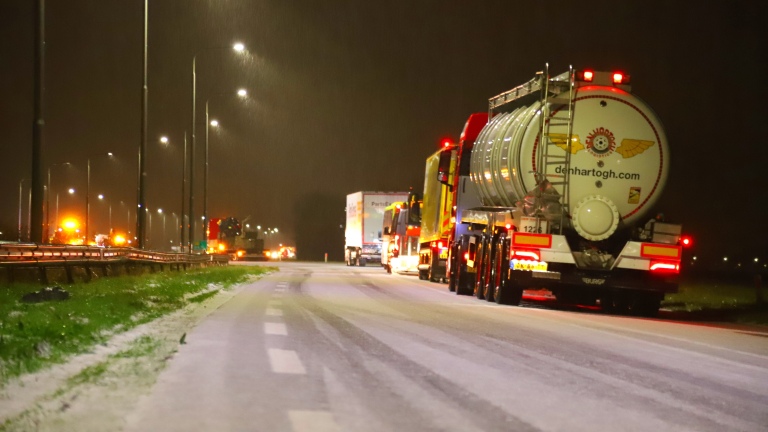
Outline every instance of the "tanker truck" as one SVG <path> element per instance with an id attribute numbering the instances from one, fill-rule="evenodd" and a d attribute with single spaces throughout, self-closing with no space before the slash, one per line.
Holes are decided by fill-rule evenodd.
<path id="1" fill-rule="evenodd" d="M 448 267 L 449 290 L 502 304 L 520 304 L 523 290 L 545 288 L 559 300 L 598 307 L 607 312 L 648 316 L 656 314 L 666 293 L 676 292 L 682 252 L 681 225 L 649 217 L 665 185 L 669 169 L 669 148 L 662 124 L 648 105 L 631 93 L 628 74 L 573 69 L 551 78 L 548 66 L 528 82 L 489 99 L 488 114 L 474 114 L 468 119 L 456 150 L 441 159 L 437 174 L 439 181 L 453 188 L 455 226 L 451 235 Z"/>

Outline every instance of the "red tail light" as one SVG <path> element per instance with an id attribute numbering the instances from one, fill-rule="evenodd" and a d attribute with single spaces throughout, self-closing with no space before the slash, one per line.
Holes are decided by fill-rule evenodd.
<path id="1" fill-rule="evenodd" d="M 683 236 L 680 241 L 682 246 L 685 247 L 691 247 L 693 243 L 692 238 L 688 236 Z"/>
<path id="2" fill-rule="evenodd" d="M 653 272 L 668 273 L 679 273 L 679 263 L 675 262 L 652 261 L 649 269 Z"/>
<path id="3" fill-rule="evenodd" d="M 612 79 L 614 84 L 629 84 L 630 82 L 630 76 L 621 72 L 614 72 L 612 75 Z"/>
<path id="4" fill-rule="evenodd" d="M 510 259 L 525 259 L 529 260 L 540 261 L 540 254 L 538 250 L 513 249 L 510 253 Z"/>
<path id="5" fill-rule="evenodd" d="M 577 72 L 577 79 L 587 82 L 592 82 L 594 77 L 594 75 L 593 71 L 589 70 L 585 70 L 583 71 Z"/>
<path id="6" fill-rule="evenodd" d="M 469 252 L 466 252 L 464 255 L 464 260 L 467 261 L 469 260 Z"/>
<path id="7" fill-rule="evenodd" d="M 437 247 L 438 249 L 442 249 L 443 248 L 443 244 L 441 240 L 440 242 L 437 243 Z"/>

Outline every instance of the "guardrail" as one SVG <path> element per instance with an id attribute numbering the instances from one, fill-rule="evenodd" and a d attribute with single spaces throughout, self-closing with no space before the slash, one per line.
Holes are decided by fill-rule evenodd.
<path id="1" fill-rule="evenodd" d="M 103 275 L 107 276 L 110 272 L 115 273 L 115 266 L 123 265 L 125 273 L 130 273 L 129 267 L 136 268 L 147 267 L 153 272 L 159 267 L 161 271 L 166 266 L 178 269 L 194 266 L 219 265 L 227 264 L 229 257 L 222 255 L 155 252 L 129 248 L 123 248 L 70 245 L 43 245 L 31 243 L 0 243 L 0 268 L 5 268 L 9 282 L 14 281 L 17 268 L 37 268 L 38 280 L 47 284 L 48 276 L 47 268 L 65 268 L 67 282 L 74 282 L 73 268 L 83 268 L 85 272 L 85 279 L 90 280 L 92 273 L 92 267 L 101 269 Z"/>

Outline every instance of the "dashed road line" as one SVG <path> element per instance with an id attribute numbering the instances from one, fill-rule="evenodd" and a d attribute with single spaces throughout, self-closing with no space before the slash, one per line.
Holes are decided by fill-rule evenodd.
<path id="1" fill-rule="evenodd" d="M 266 315 L 268 316 L 272 316 L 279 317 L 283 316 L 283 312 L 281 310 L 274 308 L 267 308 L 266 311 Z"/>
<path id="2" fill-rule="evenodd" d="M 314 431 L 312 432 L 336 432 L 341 430 L 335 421 L 331 412 L 325 411 L 309 411 L 289 410 L 288 415 L 294 432 Z"/>
<path id="3" fill-rule="evenodd" d="M 287 336 L 287 326 L 283 323 L 277 323 L 266 322 L 264 325 L 264 333 L 268 335 L 276 335 Z"/>
<path id="4" fill-rule="evenodd" d="M 286 350 L 274 348 L 269 348 L 267 350 L 272 372 L 276 373 L 291 374 L 299 374 L 304 375 L 307 373 L 305 368 L 295 351 L 291 350 Z"/>

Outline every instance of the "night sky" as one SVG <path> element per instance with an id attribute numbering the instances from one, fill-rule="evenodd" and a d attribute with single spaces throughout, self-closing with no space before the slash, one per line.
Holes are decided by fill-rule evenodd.
<path id="1" fill-rule="evenodd" d="M 345 195 L 360 190 L 421 190 L 424 162 L 444 136 L 457 138 L 469 114 L 487 109 L 487 98 L 527 81 L 549 61 L 553 75 L 568 68 L 623 69 L 631 74 L 634 93 L 651 104 L 666 127 L 672 157 L 669 182 L 656 209 L 693 236 L 701 257 L 768 258 L 767 137 L 766 3 L 751 1 L 711 2 L 628 1 L 546 2 L 441 0 L 437 1 L 297 0 L 149 0 L 149 81 L 147 205 L 151 211 L 164 208 L 169 240 L 181 205 L 181 162 L 183 133 L 191 128 L 191 58 L 197 53 L 197 154 L 195 181 L 196 217 L 202 215 L 203 184 L 204 104 L 209 99 L 211 116 L 223 125 L 210 136 L 209 217 L 249 217 L 248 224 L 280 228 L 275 242 L 295 243 L 303 259 L 342 258 Z M 143 26 L 143 0 L 47 0 L 46 9 L 45 120 L 42 169 L 68 160 L 73 166 L 52 168 L 52 196 L 60 195 L 60 215 L 83 214 L 86 158 L 92 156 L 92 194 L 105 193 L 113 207 L 113 225 L 124 228 L 137 200 L 137 155 L 140 138 Z M 33 116 L 34 0 L 1 0 L 0 5 L 0 203 L 0 239 L 16 240 L 21 179 L 25 223 L 30 172 Z M 94 199 L 91 209 L 93 232 L 107 230 L 107 206 Z M 153 216 L 150 246 L 161 244 L 161 217 Z M 247 46 L 247 56 L 225 49 L 238 40 Z M 232 96 L 241 86 L 250 92 L 247 101 Z M 171 138 L 169 147 L 159 144 L 162 134 Z M 114 151 L 114 160 L 96 155 Z"/>

